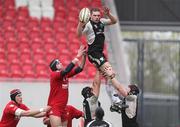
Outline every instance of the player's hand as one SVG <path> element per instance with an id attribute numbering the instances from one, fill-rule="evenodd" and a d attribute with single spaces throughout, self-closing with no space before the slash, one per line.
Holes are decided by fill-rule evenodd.
<path id="1" fill-rule="evenodd" d="M 105 15 L 109 15 L 110 13 L 110 9 L 109 8 L 104 6 L 103 9 Z"/>
<path id="2" fill-rule="evenodd" d="M 49 112 L 51 110 L 51 106 L 46 106 L 48 107 L 43 108 L 44 113 L 45 112 Z"/>
<path id="3" fill-rule="evenodd" d="M 46 125 L 50 125 L 50 119 L 48 117 L 44 117 L 43 120 L 43 124 Z"/>
<path id="4" fill-rule="evenodd" d="M 82 45 L 81 45 L 78 51 L 77 58 L 81 57 L 82 55 L 86 53 L 86 46 Z"/>

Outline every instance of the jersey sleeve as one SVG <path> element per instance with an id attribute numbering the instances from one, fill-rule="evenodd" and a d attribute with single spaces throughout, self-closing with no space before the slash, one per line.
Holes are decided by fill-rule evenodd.
<path id="1" fill-rule="evenodd" d="M 71 70 L 67 75 L 68 78 L 72 77 L 77 74 L 79 73 L 76 73 L 75 69 L 77 68 L 75 68 Z"/>
<path id="2" fill-rule="evenodd" d="M 83 32 L 82 30 L 82 34 L 86 35 L 88 30 L 89 30 L 89 28 L 90 22 L 88 22 L 84 27 Z"/>
<path id="3" fill-rule="evenodd" d="M 29 110 L 31 110 L 25 105 L 23 103 L 21 108 L 26 111 Z"/>
<path id="4" fill-rule="evenodd" d="M 15 116 L 15 113 L 18 108 L 16 105 L 12 104 L 11 104 L 7 106 L 6 111 L 11 114 L 14 114 Z"/>
<path id="5" fill-rule="evenodd" d="M 108 25 L 111 21 L 110 19 L 102 18 L 100 20 L 104 25 Z"/>

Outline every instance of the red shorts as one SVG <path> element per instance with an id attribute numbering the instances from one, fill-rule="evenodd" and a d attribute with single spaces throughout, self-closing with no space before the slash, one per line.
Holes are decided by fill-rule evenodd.
<path id="1" fill-rule="evenodd" d="M 50 112 L 49 110 L 48 116 L 52 115 L 60 117 L 62 117 L 62 116 L 65 112 L 64 108 L 65 110 L 65 107 L 59 106 L 52 106 Z"/>

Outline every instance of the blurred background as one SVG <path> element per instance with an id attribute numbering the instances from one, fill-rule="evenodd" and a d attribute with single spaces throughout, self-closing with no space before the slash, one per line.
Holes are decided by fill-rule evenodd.
<path id="1" fill-rule="evenodd" d="M 81 8 L 88 7 L 98 7 L 102 9 L 103 5 L 111 8 L 111 13 L 116 16 L 119 20 L 117 24 L 106 28 L 106 38 L 105 53 L 117 74 L 118 79 L 124 84 L 135 83 L 140 87 L 141 91 L 139 102 L 138 121 L 141 127 L 179 127 L 180 125 L 180 36 L 180 12 L 180 0 L 90 0 L 0 0 L 0 96 L 0 117 L 2 114 L 3 109 L 9 100 L 9 91 L 14 88 L 18 88 L 22 89 L 25 104 L 32 108 L 38 108 L 46 104 L 49 91 L 49 70 L 48 66 L 51 60 L 58 57 L 65 66 L 74 58 L 81 43 L 86 43 L 85 38 L 78 39 L 76 35 L 76 29 L 78 21 L 78 15 Z M 84 71 L 72 79 L 70 83 L 70 93 L 69 104 L 74 104 L 77 108 L 82 109 L 82 98 L 80 94 L 81 89 L 87 85 L 91 85 L 95 72 L 95 68 L 87 61 Z M 113 123 L 115 127 L 121 127 L 121 115 L 109 111 L 110 103 L 105 91 L 105 86 L 103 81 L 100 96 L 101 101 L 106 113 L 105 118 Z M 43 127 L 42 120 L 38 119 L 27 118 L 20 121 L 19 127 L 26 127 L 30 125 L 33 127 Z M 75 119 L 73 127 L 78 123 Z"/>

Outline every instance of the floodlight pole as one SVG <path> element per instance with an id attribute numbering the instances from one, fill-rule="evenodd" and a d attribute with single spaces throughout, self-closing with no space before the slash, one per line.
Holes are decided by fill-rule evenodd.
<path id="1" fill-rule="evenodd" d="M 142 40 L 140 40 L 137 45 L 138 47 L 137 46 L 138 50 L 138 54 L 137 69 L 137 76 L 138 86 L 140 87 L 141 91 L 140 98 L 139 96 L 140 104 L 139 109 L 138 109 L 140 112 L 139 111 L 140 115 L 139 113 L 140 117 L 139 115 L 140 121 L 140 127 L 144 127 L 144 41 Z"/>
<path id="2" fill-rule="evenodd" d="M 179 119 L 177 120 L 179 120 L 178 124 L 180 125 L 180 41 L 179 44 L 179 62 L 178 66 L 179 70 L 178 75 L 179 79 L 178 77 L 179 89 L 178 91 L 179 97 L 178 106 L 179 104 L 178 109 L 178 113 Z"/>

